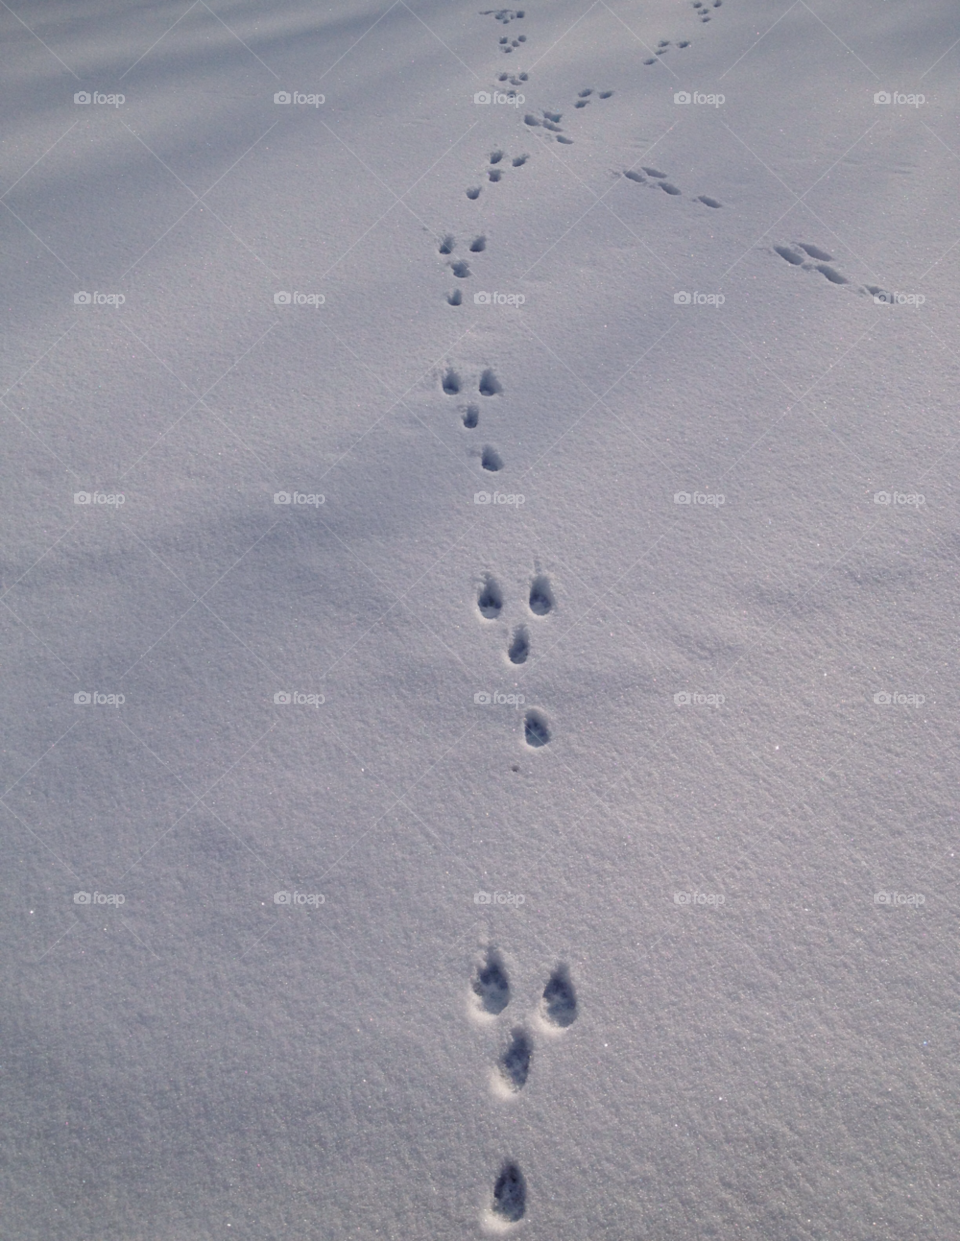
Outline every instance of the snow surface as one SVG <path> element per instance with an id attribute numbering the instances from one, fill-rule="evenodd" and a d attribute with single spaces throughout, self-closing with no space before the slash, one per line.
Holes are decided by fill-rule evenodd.
<path id="1" fill-rule="evenodd" d="M 952 0 L 535 0 L 522 16 L 448 1 L 22 1 L 3 6 L 3 570 L 3 1236 L 24 1241 L 187 1241 L 477 1237 L 504 1230 L 536 1241 L 942 1239 L 960 1232 L 957 889 L 958 349 L 958 9 Z M 474 93 L 514 89 L 525 102 L 474 103 Z M 324 96 L 324 103 L 275 104 L 280 91 Z M 122 705 L 73 702 L 82 692 L 124 696 Z M 323 696 L 323 703 L 274 703 L 276 693 Z M 73 103 L 82 90 L 125 101 Z"/>

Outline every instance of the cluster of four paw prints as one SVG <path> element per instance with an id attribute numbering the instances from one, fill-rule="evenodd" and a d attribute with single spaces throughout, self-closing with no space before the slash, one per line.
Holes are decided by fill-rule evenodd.
<path id="1" fill-rule="evenodd" d="M 477 608 L 482 618 L 488 621 L 499 621 L 504 605 L 503 591 L 494 577 L 489 573 L 483 576 L 477 598 Z M 530 613 L 536 617 L 544 617 L 551 613 L 555 605 L 554 595 L 548 576 L 538 572 L 531 581 L 527 603 Z M 539 748 L 548 744 L 551 738 L 550 728 L 545 716 L 535 708 L 526 712 L 524 719 L 524 740 L 530 748 Z M 531 650 L 530 634 L 526 626 L 521 624 L 514 627 L 507 649 L 507 658 L 512 665 L 522 665 L 527 661 Z"/>
<path id="2" fill-rule="evenodd" d="M 524 1025 L 513 1026 L 493 1072 L 493 1092 L 501 1097 L 516 1096 L 524 1087 L 531 1072 L 534 1050 L 533 1036 Z M 497 950 L 491 947 L 477 967 L 472 984 L 475 1009 L 481 1016 L 495 1020 L 504 1012 L 510 1000 L 510 985 L 505 965 Z M 578 1015 L 577 996 L 567 967 L 561 963 L 552 973 L 544 988 L 539 1007 L 539 1018 L 543 1028 L 554 1033 L 562 1033 L 574 1023 Z M 502 1164 L 494 1183 L 492 1197 L 488 1210 L 493 1221 L 503 1224 L 519 1222 L 526 1213 L 527 1185 L 522 1172 L 516 1160 L 507 1159 Z"/>

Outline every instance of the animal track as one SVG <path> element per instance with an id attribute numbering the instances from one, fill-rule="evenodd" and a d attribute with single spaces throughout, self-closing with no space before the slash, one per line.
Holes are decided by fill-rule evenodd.
<path id="1" fill-rule="evenodd" d="M 551 735 L 547 721 L 541 712 L 532 709 L 526 712 L 524 723 L 524 737 L 526 744 L 532 748 L 540 748 L 547 745 L 551 739 Z"/>
<path id="2" fill-rule="evenodd" d="M 471 404 L 463 408 L 463 425 L 469 429 L 476 429 L 479 419 L 479 407 Z"/>
<path id="3" fill-rule="evenodd" d="M 506 151 L 496 149 L 489 155 L 489 166 L 486 170 L 487 177 L 490 182 L 497 183 L 501 181 L 506 170 L 503 161 L 508 158 Z M 512 159 L 512 167 L 517 168 L 521 167 L 526 163 L 528 156 L 524 154 Z M 472 187 L 466 190 L 467 198 L 474 200 L 479 197 L 481 191 L 480 187 Z M 521 79 L 525 80 L 527 75 L 523 74 L 517 79 L 510 79 L 518 84 Z M 483 251 L 483 244 L 475 252 Z M 505 79 L 507 75 L 501 75 L 501 80 Z M 483 242 L 481 237 L 478 241 Z M 471 245 L 471 250 L 475 249 Z"/>
<path id="4" fill-rule="evenodd" d="M 526 662 L 530 649 L 529 637 L 525 629 L 521 626 L 515 632 L 510 646 L 508 650 L 508 657 L 513 664 L 521 664 Z"/>
<path id="5" fill-rule="evenodd" d="M 483 1012 L 495 1016 L 502 1012 L 509 1002 L 510 994 L 509 982 L 502 959 L 495 949 L 491 947 L 487 952 L 484 962 L 478 965 L 472 984 L 477 1006 Z"/>
<path id="6" fill-rule="evenodd" d="M 442 382 L 443 391 L 448 395 L 454 395 L 459 394 L 461 387 L 461 383 L 459 375 L 452 369 L 448 369 L 444 375 Z"/>
<path id="7" fill-rule="evenodd" d="M 547 615 L 552 609 L 554 605 L 554 598 L 548 577 L 542 574 L 538 574 L 531 583 L 528 602 L 530 610 L 535 614 L 540 616 Z"/>
<path id="8" fill-rule="evenodd" d="M 500 1075 L 508 1089 L 515 1093 L 519 1092 L 526 1083 L 529 1074 L 533 1051 L 532 1041 L 522 1028 L 518 1027 L 512 1031 L 510 1043 L 499 1058 L 498 1067 Z"/>
<path id="9" fill-rule="evenodd" d="M 816 246 L 797 242 L 791 246 L 777 245 L 772 248 L 777 254 L 793 266 L 797 266 L 807 271 L 816 270 L 833 284 L 846 285 L 851 283 L 828 262 L 833 258 L 829 253 Z M 822 261 L 808 262 L 806 257 Z"/>
<path id="10" fill-rule="evenodd" d="M 483 469 L 493 472 L 497 472 L 503 468 L 503 461 L 496 449 L 490 446 L 485 446 L 482 451 L 481 458 L 481 464 Z"/>
<path id="11" fill-rule="evenodd" d="M 483 617 L 487 619 L 496 619 L 499 615 L 503 605 L 502 593 L 498 584 L 492 576 L 486 575 L 484 579 L 484 584 L 478 597 L 477 605 Z"/>
<path id="12" fill-rule="evenodd" d="M 459 289 L 453 291 L 447 295 L 447 301 L 452 306 L 460 306 L 462 303 L 462 295 Z"/>
<path id="13" fill-rule="evenodd" d="M 493 372 L 491 368 L 486 368 L 482 373 L 480 380 L 479 389 L 481 395 L 488 397 L 502 393 L 503 389 Z"/>
<path id="14" fill-rule="evenodd" d="M 668 180 L 666 174 L 652 167 L 642 166 L 642 173 L 632 169 L 623 170 L 623 176 L 636 184 L 643 185 L 648 188 L 658 187 L 670 196 L 682 196 L 682 191 Z M 718 209 L 723 206 L 718 200 L 706 195 L 699 195 L 694 200 L 712 208 Z"/>
<path id="15" fill-rule="evenodd" d="M 494 1184 L 492 1214 L 505 1222 L 515 1223 L 524 1217 L 526 1206 L 526 1184 L 518 1165 L 512 1162 L 505 1162 Z"/>
<path id="16" fill-rule="evenodd" d="M 578 1014 L 578 1008 L 576 996 L 567 967 L 561 964 L 556 969 L 550 978 L 544 990 L 541 1005 L 541 1014 L 550 1025 L 564 1030 L 574 1023 Z"/>

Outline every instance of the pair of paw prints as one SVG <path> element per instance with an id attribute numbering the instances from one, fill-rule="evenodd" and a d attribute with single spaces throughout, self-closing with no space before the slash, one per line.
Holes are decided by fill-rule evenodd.
<path id="1" fill-rule="evenodd" d="M 833 258 L 828 252 L 815 245 L 797 242 L 790 245 L 775 245 L 772 250 L 793 266 L 797 266 L 807 271 L 816 270 L 833 284 L 844 285 L 851 283 L 830 264 Z"/>
<path id="2" fill-rule="evenodd" d="M 447 265 L 451 268 L 453 276 L 460 279 L 468 278 L 471 274 L 468 260 L 451 258 Z M 447 256 L 452 256 L 456 247 L 456 242 L 452 235 L 448 234 L 442 238 L 438 250 L 440 255 Z M 484 252 L 486 248 L 486 238 L 482 235 L 475 238 L 469 245 L 469 253 L 476 254 Z M 458 288 L 447 295 L 447 302 L 452 306 L 458 306 L 462 304 L 462 294 Z"/>
<path id="3" fill-rule="evenodd" d="M 641 170 L 632 169 L 624 170 L 623 176 L 634 183 L 648 187 L 657 187 L 671 196 L 682 196 L 682 191 L 669 181 L 666 174 L 653 167 L 642 166 Z M 716 210 L 723 205 L 716 199 L 706 195 L 699 195 L 694 200 Z"/>
<path id="4" fill-rule="evenodd" d="M 657 58 L 666 54 L 672 45 L 669 40 L 660 40 L 655 51 L 654 56 L 643 61 L 644 65 L 653 65 L 658 63 Z M 684 49 L 690 46 L 690 40 L 685 40 L 677 42 L 676 47 L 680 49 Z"/>
<path id="5" fill-rule="evenodd" d="M 504 150 L 496 149 L 490 153 L 488 167 L 486 171 L 488 181 L 495 183 L 500 182 L 507 167 L 504 161 L 509 159 L 512 168 L 519 168 L 525 165 L 529 157 L 526 153 L 510 158 Z M 466 196 L 473 201 L 478 198 L 481 192 L 481 187 L 476 186 L 466 189 Z"/>
<path id="6" fill-rule="evenodd" d="M 534 128 L 542 128 L 549 134 L 553 135 L 560 144 L 573 145 L 573 140 L 565 135 L 560 124 L 563 114 L 555 111 L 541 110 L 541 118 L 529 112 L 524 117 L 524 123 L 528 126 Z M 593 88 L 585 88 L 580 91 L 574 106 L 579 109 L 587 106 L 595 92 Z M 596 92 L 596 98 L 603 101 L 614 95 L 612 90 Z"/>
<path id="7" fill-rule="evenodd" d="M 522 1091 L 530 1075 L 534 1056 L 534 1041 L 528 1025 L 514 1025 L 492 1071 L 493 1094 L 501 1098 L 514 1097 Z M 481 1016 L 497 1019 L 508 1006 L 511 996 L 509 978 L 502 958 L 495 948 L 490 948 L 476 968 L 472 984 L 474 1007 Z M 553 972 L 545 985 L 539 1004 L 537 1016 L 543 1028 L 560 1034 L 570 1027 L 578 1017 L 578 1002 L 567 966 L 561 963 Z M 527 1198 L 526 1182 L 518 1163 L 508 1159 L 503 1162 L 494 1183 L 488 1214 L 492 1223 L 517 1223 L 526 1214 Z"/>

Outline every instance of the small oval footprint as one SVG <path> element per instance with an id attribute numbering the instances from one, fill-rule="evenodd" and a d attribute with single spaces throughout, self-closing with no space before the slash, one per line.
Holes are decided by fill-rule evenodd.
<path id="1" fill-rule="evenodd" d="M 539 711 L 532 709 L 526 713 L 524 721 L 524 741 L 530 748 L 540 748 L 546 746 L 551 741 L 551 735 L 548 723 L 544 715 Z"/>
<path id="2" fill-rule="evenodd" d="M 482 616 L 488 619 L 496 619 L 499 615 L 503 605 L 502 591 L 494 578 L 489 574 L 484 577 L 484 583 L 478 596 L 477 605 Z"/>
<path id="3" fill-rule="evenodd" d="M 576 1020 L 578 1013 L 576 996 L 566 965 L 559 965 L 551 976 L 544 990 L 541 1005 L 541 1015 L 548 1024 L 559 1029 L 566 1029 Z"/>
<path id="4" fill-rule="evenodd" d="M 554 608 L 554 596 L 547 576 L 539 573 L 531 582 L 529 598 L 529 608 L 535 614 L 541 616 L 546 615 Z"/>
<path id="5" fill-rule="evenodd" d="M 518 1093 L 525 1085 L 529 1074 L 533 1051 L 532 1041 L 525 1031 L 519 1027 L 512 1030 L 511 1041 L 498 1060 L 498 1071 L 504 1086 L 512 1093 Z"/>
<path id="6" fill-rule="evenodd" d="M 527 660 L 530 649 L 530 642 L 527 632 L 522 626 L 515 631 L 508 653 L 508 657 L 511 662 L 518 665 L 523 663 Z"/>
<path id="7" fill-rule="evenodd" d="M 483 963 L 478 965 L 472 984 L 476 1006 L 481 1012 L 495 1016 L 502 1012 L 508 1004 L 510 996 L 509 982 L 502 959 L 496 949 L 489 948 Z"/>
<path id="8" fill-rule="evenodd" d="M 494 1185 L 492 1215 L 500 1222 L 516 1223 L 523 1218 L 526 1208 L 526 1186 L 524 1178 L 517 1164 L 513 1162 L 505 1162 Z"/>

